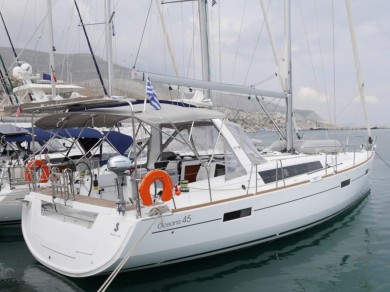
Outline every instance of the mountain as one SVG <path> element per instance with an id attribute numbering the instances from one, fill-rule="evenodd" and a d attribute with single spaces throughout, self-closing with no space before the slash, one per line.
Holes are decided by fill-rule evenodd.
<path id="1" fill-rule="evenodd" d="M 65 83 L 70 83 L 79 85 L 85 88 L 80 94 L 91 96 L 102 96 L 104 92 L 100 83 L 91 55 L 84 53 L 78 54 L 55 54 L 55 65 L 57 78 Z M 229 113 L 229 118 L 234 121 L 242 124 L 248 131 L 255 131 L 261 128 L 273 128 L 254 97 L 249 100 L 247 96 L 242 96 L 231 94 L 224 94 L 221 98 L 219 94 L 215 94 L 213 98 L 213 102 L 219 110 Z M 145 92 L 145 82 L 130 80 L 131 69 L 123 67 L 118 65 L 114 65 L 114 74 L 115 78 L 114 89 L 115 94 L 121 96 L 127 96 L 140 99 L 144 98 Z M 49 53 L 25 49 L 19 60 L 28 63 L 32 65 L 34 73 L 49 73 Z M 317 115 L 314 111 L 294 109 L 294 113 L 298 126 L 303 129 L 308 128 L 318 127 L 323 119 Z M 269 112 L 271 112 L 274 120 L 280 128 L 284 126 L 284 116 L 286 109 L 282 100 L 278 104 L 264 102 Z M 153 86 L 160 99 L 167 100 L 180 98 L 181 94 L 176 90 L 169 90 L 168 86 L 154 83 Z M 11 67 L 13 60 L 13 54 L 11 48 L 0 47 L 0 53 L 7 68 Z M 96 56 L 96 59 L 105 84 L 107 84 L 107 62 Z M 18 54 L 20 49 L 16 49 Z"/>

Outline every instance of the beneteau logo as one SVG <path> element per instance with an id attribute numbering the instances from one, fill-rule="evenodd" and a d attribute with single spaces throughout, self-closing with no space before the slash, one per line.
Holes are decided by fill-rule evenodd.
<path id="1" fill-rule="evenodd" d="M 114 232 L 117 232 L 119 229 L 119 222 L 115 224 Z M 119 234 L 117 234 L 110 232 L 110 235 L 113 236 L 117 237 L 121 237 L 121 235 Z"/>
<path id="2" fill-rule="evenodd" d="M 114 230 L 116 233 L 119 229 L 119 223 L 116 223 L 116 228 L 115 226 Z"/>

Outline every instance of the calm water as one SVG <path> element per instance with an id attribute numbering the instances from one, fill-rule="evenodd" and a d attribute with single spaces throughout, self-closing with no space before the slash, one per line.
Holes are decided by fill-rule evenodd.
<path id="1" fill-rule="evenodd" d="M 371 179 L 372 188 L 370 194 L 355 208 L 328 222 L 308 231 L 277 241 L 234 252 L 186 263 L 155 269 L 120 274 L 114 281 L 108 291 L 281 291 L 390 291 L 390 168 L 377 156 Z M 25 246 L 20 229 L 0 229 L 0 291 L 96 291 L 106 278 L 102 276 L 85 279 L 74 279 L 65 277 L 52 272 L 36 262 Z M 378 153 L 385 161 L 390 162 L 390 130 L 374 130 L 372 134 L 378 138 Z M 358 142 L 363 132 L 355 131 L 351 134 Z M 306 132 L 305 138 L 315 135 L 324 135 L 324 133 Z M 265 133 L 261 136 L 271 138 L 272 133 Z M 344 131 L 336 135 L 345 135 Z"/>

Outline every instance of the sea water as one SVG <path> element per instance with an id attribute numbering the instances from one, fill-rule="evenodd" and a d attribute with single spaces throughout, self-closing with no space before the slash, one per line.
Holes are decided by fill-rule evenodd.
<path id="1" fill-rule="evenodd" d="M 390 167 L 382 161 L 390 162 L 390 130 L 373 130 L 372 135 L 377 138 L 377 155 L 371 177 L 371 191 L 358 205 L 332 220 L 306 231 L 286 238 L 245 249 L 194 261 L 152 269 L 119 274 L 115 279 L 107 291 L 241 291 L 390 291 Z M 0 291 L 97 291 L 108 276 L 99 276 L 82 279 L 71 278 L 60 275 L 39 264 L 29 252 L 24 242 L 20 228 L 1 228 L 0 233 Z M 364 131 L 337 131 L 337 134 L 329 134 L 330 139 L 337 138 L 349 143 L 354 140 L 359 148 L 359 143 L 364 143 Z M 276 137 L 273 132 L 257 133 L 256 138 L 261 139 L 266 143 Z M 328 135 L 325 131 L 309 131 L 304 133 L 304 138 L 321 137 Z"/>

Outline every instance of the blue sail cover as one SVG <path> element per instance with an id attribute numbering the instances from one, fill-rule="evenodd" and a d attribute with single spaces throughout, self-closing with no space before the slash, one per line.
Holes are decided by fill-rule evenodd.
<path id="1" fill-rule="evenodd" d="M 52 137 L 52 135 L 48 132 L 39 128 L 35 127 L 34 128 L 34 132 L 35 140 L 38 141 L 47 141 L 51 139 Z M 32 134 L 32 129 L 31 127 L 29 128 L 24 128 L 27 130 Z"/>
<path id="2" fill-rule="evenodd" d="M 122 155 L 124 155 L 126 150 L 132 145 L 133 139 L 132 137 L 122 133 L 115 131 L 103 131 L 104 134 L 107 135 L 107 139 L 112 146 L 116 148 L 118 152 Z"/>
<path id="3" fill-rule="evenodd" d="M 2 139 L 6 141 L 7 142 L 31 142 L 32 140 L 32 136 L 27 134 L 24 134 L 20 135 L 14 135 L 10 136 L 6 135 L 2 136 Z"/>
<path id="4" fill-rule="evenodd" d="M 68 129 L 53 130 L 55 129 L 49 131 L 54 135 L 54 134 L 60 137 L 67 138 L 79 138 L 98 138 L 98 139 L 103 137 L 103 134 L 97 130 L 89 128 L 66 128 Z"/>

